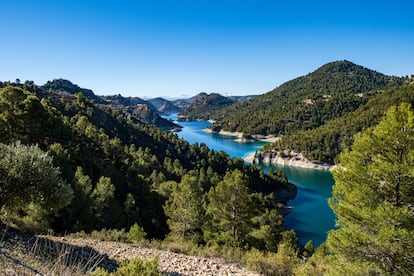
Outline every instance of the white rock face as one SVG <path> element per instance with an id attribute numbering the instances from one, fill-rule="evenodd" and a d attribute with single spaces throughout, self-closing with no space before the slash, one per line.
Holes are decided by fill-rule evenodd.
<path id="1" fill-rule="evenodd" d="M 246 162 L 259 164 L 263 163 L 264 164 L 274 164 L 307 168 L 326 170 L 332 170 L 335 166 L 330 164 L 322 163 L 314 161 L 311 161 L 305 158 L 302 153 L 298 153 L 293 151 L 289 152 L 290 153 L 285 152 L 283 157 L 279 152 L 273 151 L 263 152 L 258 154 L 254 154 L 249 156 L 244 159 Z"/>

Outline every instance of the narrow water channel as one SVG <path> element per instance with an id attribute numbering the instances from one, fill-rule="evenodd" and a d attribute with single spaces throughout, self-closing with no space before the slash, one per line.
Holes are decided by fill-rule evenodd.
<path id="1" fill-rule="evenodd" d="M 277 169 L 281 169 L 286 173 L 288 180 L 298 186 L 298 193 L 296 198 L 288 203 L 294 207 L 290 213 L 285 219 L 286 228 L 295 230 L 299 239 L 300 246 L 302 246 L 309 240 L 313 240 L 315 248 L 325 241 L 328 231 L 334 228 L 335 217 L 332 211 L 328 205 L 328 200 L 331 196 L 331 192 L 334 181 L 330 172 L 326 171 L 285 166 L 276 166 Z M 227 152 L 231 157 L 238 157 L 243 158 L 262 148 L 265 142 L 243 143 L 234 142 L 235 137 L 207 133 L 202 130 L 208 127 L 211 123 L 203 121 L 198 122 L 178 122 L 183 127 L 182 131 L 178 132 L 178 136 L 186 140 L 190 143 L 204 143 L 211 149 Z M 263 168 L 267 171 L 267 166 Z"/>

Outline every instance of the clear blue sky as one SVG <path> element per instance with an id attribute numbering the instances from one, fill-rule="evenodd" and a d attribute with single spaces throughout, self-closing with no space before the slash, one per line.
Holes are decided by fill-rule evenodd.
<path id="1" fill-rule="evenodd" d="M 0 80 L 32 80 L 39 85 L 56 78 L 66 78 L 83 87 L 93 89 L 98 95 L 119 94 L 126 96 L 153 97 L 159 96 L 170 97 L 190 96 L 202 91 L 219 93 L 226 95 L 262 94 L 291 79 L 312 71 L 327 62 L 345 59 L 386 74 L 401 76 L 414 74 L 414 1 L 349 0 L 345 1 L 314 1 L 216 0 L 0 0 Z"/>

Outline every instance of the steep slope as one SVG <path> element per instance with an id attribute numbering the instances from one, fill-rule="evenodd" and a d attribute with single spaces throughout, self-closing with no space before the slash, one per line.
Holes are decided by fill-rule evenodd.
<path id="1" fill-rule="evenodd" d="M 172 101 L 173 104 L 178 107 L 182 109 L 186 109 L 187 108 L 193 103 L 199 99 L 207 96 L 208 94 L 204 92 L 202 92 L 194 96 L 187 99 L 180 99 Z"/>
<path id="2" fill-rule="evenodd" d="M 105 104 L 106 102 L 100 97 L 96 95 L 95 95 L 93 91 L 89 89 L 82 88 L 68 80 L 62 79 L 55 79 L 52 81 L 48 81 L 47 83 L 40 87 L 41 88 L 47 91 L 64 92 L 70 93 L 71 94 L 82 93 L 84 96 L 94 100 L 97 103 Z"/>
<path id="3" fill-rule="evenodd" d="M 248 95 L 246 96 L 228 96 L 227 98 L 231 99 L 235 101 L 241 102 L 253 99 L 257 97 L 257 95 Z"/>
<path id="4" fill-rule="evenodd" d="M 157 97 L 159 98 L 156 98 L 148 100 L 148 102 L 152 104 L 160 113 L 166 114 L 179 113 L 181 110 L 182 109 L 176 106 L 171 102 L 163 98 Z"/>
<path id="5" fill-rule="evenodd" d="M 113 105 L 133 106 L 140 104 L 148 104 L 148 102 L 141 98 L 137 97 L 123 97 L 122 95 L 118 94 L 119 95 L 100 96 L 109 103 Z M 154 107 L 151 108 L 155 109 Z"/>
<path id="6" fill-rule="evenodd" d="M 153 106 L 150 102 L 144 100 L 138 97 L 124 97 L 120 95 L 113 95 L 111 96 L 102 96 L 102 98 L 106 100 L 107 103 L 111 108 L 121 110 L 129 118 L 135 117 L 145 123 L 154 125 L 164 130 L 176 130 L 182 127 L 174 123 L 169 120 L 162 118 L 158 113 L 157 108 Z"/>
<path id="7" fill-rule="evenodd" d="M 16 224 L 27 223 L 60 231 L 88 231 L 105 228 L 127 228 L 136 223 L 143 227 L 149 238 L 163 238 L 169 231 L 163 206 L 174 186 L 179 184 L 184 176 L 195 178 L 203 193 L 207 192 L 224 178 L 227 173 L 239 170 L 248 180 L 249 190 L 266 193 L 274 193 L 275 199 L 295 189 L 281 175 L 267 175 L 257 168 L 244 166 L 243 160 L 231 158 L 223 152 L 212 151 L 202 144 L 191 145 L 174 134 L 162 131 L 155 127 L 134 118 L 130 118 L 120 109 L 115 109 L 110 106 L 98 104 L 82 94 L 73 94 L 62 92 L 47 91 L 35 86 L 23 90 L 23 85 L 15 84 L 0 88 L 0 143 L 8 144 L 19 141 L 23 144 L 38 144 L 41 149 L 54 157 L 55 166 L 60 168 L 64 180 L 71 185 L 73 192 L 73 201 L 58 214 L 49 215 L 47 210 L 37 209 L 36 202 L 16 206 L 11 217 Z M 161 186 L 165 182 L 171 186 Z M 196 231 L 201 231 L 202 223 Z"/>
<path id="8" fill-rule="evenodd" d="M 191 121 L 199 119 L 206 120 L 210 119 L 211 115 L 219 110 L 227 107 L 235 103 L 236 101 L 228 98 L 216 93 L 211 93 L 211 94 L 201 97 L 194 102 L 187 108 L 179 114 L 181 120 L 186 120 Z"/>
<path id="9" fill-rule="evenodd" d="M 389 88 L 382 93 L 371 98 L 367 103 L 362 105 L 357 109 L 339 118 L 334 119 L 315 129 L 300 131 L 294 133 L 283 137 L 282 139 L 275 143 L 265 147 L 263 152 L 258 155 L 258 157 L 266 155 L 270 152 L 274 152 L 273 157 L 276 157 L 276 152 L 282 151 L 303 153 L 308 160 L 321 162 L 330 164 L 334 164 L 334 162 L 342 150 L 350 147 L 353 142 L 353 136 L 357 133 L 369 127 L 375 126 L 382 118 L 387 110 L 392 106 L 396 106 L 402 103 L 411 103 L 414 107 L 414 84 L 407 84 L 400 87 Z"/>
<path id="10" fill-rule="evenodd" d="M 175 130 L 173 131 L 179 130 L 182 128 L 180 125 L 176 124 L 169 120 L 163 118 L 156 112 L 154 112 L 154 110 L 150 108 L 148 104 L 138 104 L 134 106 L 125 107 L 125 111 L 133 116 L 136 116 L 144 121 L 145 123 L 152 124 L 163 130 Z"/>
<path id="11" fill-rule="evenodd" d="M 366 103 L 369 98 L 380 90 L 403 83 L 403 78 L 390 77 L 347 61 L 337 61 L 325 65 L 309 74 L 285 83 L 273 90 L 252 100 L 240 103 L 220 111 L 212 116 L 217 122 L 213 127 L 231 131 L 235 131 L 256 134 L 268 134 L 281 135 L 300 130 L 312 129 L 320 126 L 330 120 L 341 116 L 356 109 L 362 104 Z"/>
<path id="12" fill-rule="evenodd" d="M 96 103 L 104 106 L 108 106 L 114 109 L 123 110 L 121 111 L 131 118 L 131 117 L 135 116 L 135 118 L 141 120 L 142 122 L 152 124 L 163 129 L 180 129 L 179 125 L 175 124 L 170 121 L 163 118 L 157 114 L 157 109 L 148 102 L 138 97 L 124 97 L 120 95 L 104 96 L 96 96 L 93 91 L 89 89 L 81 88 L 77 85 L 67 80 L 61 79 L 56 79 L 52 81 L 49 81 L 44 85 L 39 88 L 48 92 L 60 94 L 67 93 L 73 95 L 80 93 L 84 96 L 92 100 Z M 37 92 L 41 94 L 41 91 Z"/>

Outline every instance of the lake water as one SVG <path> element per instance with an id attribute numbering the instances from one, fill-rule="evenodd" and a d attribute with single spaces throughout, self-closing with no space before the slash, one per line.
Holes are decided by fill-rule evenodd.
<path id="1" fill-rule="evenodd" d="M 294 207 L 289 215 L 284 218 L 285 224 L 288 229 L 294 229 L 299 239 L 300 246 L 303 246 L 309 239 L 314 242 L 315 247 L 319 245 L 326 240 L 327 232 L 334 228 L 335 217 L 327 202 L 329 197 L 331 197 L 331 191 L 334 181 L 330 172 L 318 170 L 300 168 L 288 166 L 274 166 L 285 172 L 289 181 L 298 186 L 298 193 L 296 198 L 288 203 Z M 210 126 L 209 122 L 202 121 L 200 122 L 178 122 L 183 127 L 182 131 L 178 132 L 178 136 L 186 140 L 191 143 L 204 143 L 210 148 L 218 151 L 222 150 L 228 153 L 232 157 L 238 157 L 243 158 L 253 153 L 261 148 L 265 144 L 264 142 L 244 143 L 235 142 L 235 137 L 223 136 L 224 135 L 206 133 L 202 130 Z M 267 170 L 266 165 L 263 169 Z"/>

